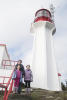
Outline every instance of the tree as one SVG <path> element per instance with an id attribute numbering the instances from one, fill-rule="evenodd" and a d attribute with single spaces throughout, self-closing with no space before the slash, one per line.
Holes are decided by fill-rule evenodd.
<path id="1" fill-rule="evenodd" d="M 61 82 L 61 86 L 63 91 L 67 90 L 66 89 L 66 88 L 63 82 Z"/>

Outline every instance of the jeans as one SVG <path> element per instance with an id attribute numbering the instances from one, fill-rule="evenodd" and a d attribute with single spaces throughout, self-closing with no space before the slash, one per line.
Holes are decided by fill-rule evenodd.
<path id="1" fill-rule="evenodd" d="M 19 95 L 21 92 L 22 86 L 21 88 L 22 82 L 20 82 L 19 84 L 18 91 Z"/>

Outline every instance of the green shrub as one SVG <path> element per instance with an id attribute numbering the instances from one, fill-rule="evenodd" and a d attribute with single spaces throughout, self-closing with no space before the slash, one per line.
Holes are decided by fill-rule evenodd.
<path id="1" fill-rule="evenodd" d="M 66 87 L 65 87 L 64 83 L 61 83 L 62 90 L 65 91 L 66 91 Z"/>

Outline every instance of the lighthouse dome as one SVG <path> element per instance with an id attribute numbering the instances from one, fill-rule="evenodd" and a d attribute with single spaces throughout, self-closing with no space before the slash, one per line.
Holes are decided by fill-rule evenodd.
<path id="1" fill-rule="evenodd" d="M 45 9 L 39 9 L 35 14 L 35 18 L 34 22 L 43 21 L 47 21 L 52 22 L 51 18 L 51 14 L 49 10 Z"/>

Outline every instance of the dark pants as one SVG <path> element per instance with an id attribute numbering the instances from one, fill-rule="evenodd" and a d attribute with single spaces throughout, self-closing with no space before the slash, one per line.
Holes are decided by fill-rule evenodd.
<path id="1" fill-rule="evenodd" d="M 25 81 L 25 88 L 30 88 L 30 81 Z"/>
<path id="2" fill-rule="evenodd" d="M 22 87 L 20 86 L 22 86 L 22 82 L 20 82 L 19 84 L 18 91 L 19 95 L 21 92 Z"/>

